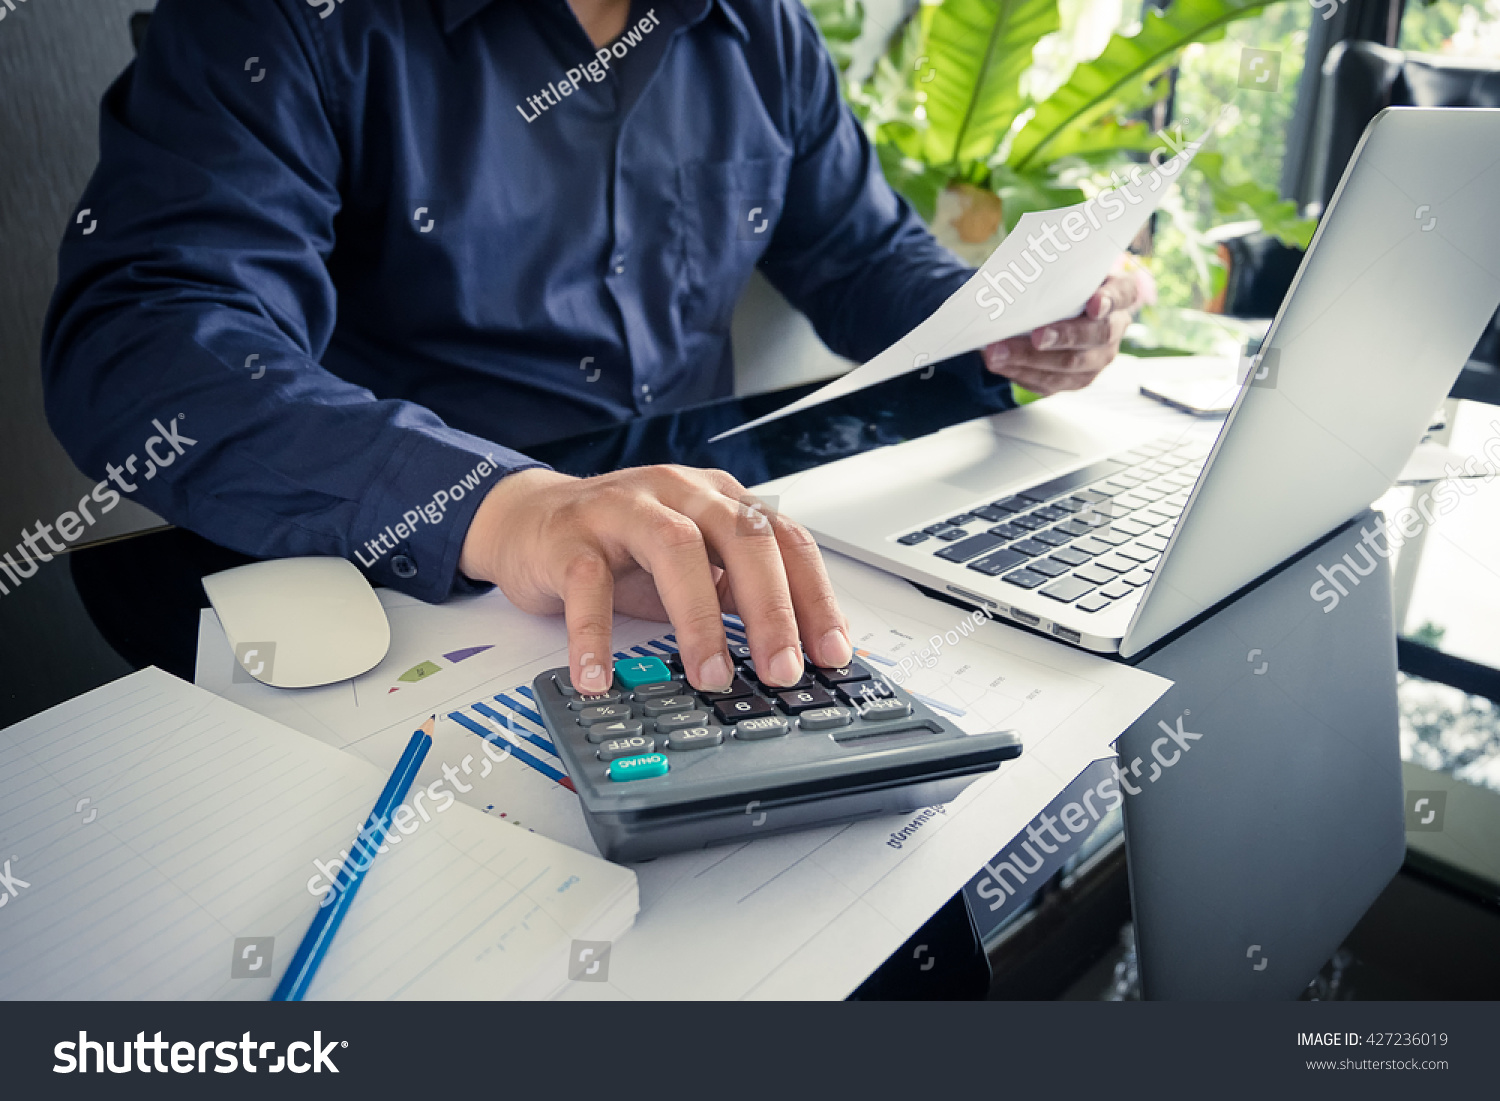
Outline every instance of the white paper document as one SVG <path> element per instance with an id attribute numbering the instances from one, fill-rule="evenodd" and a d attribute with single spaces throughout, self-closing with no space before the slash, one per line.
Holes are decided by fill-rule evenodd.
<path id="1" fill-rule="evenodd" d="M 938 362 L 1032 330 L 1055 321 L 1077 316 L 1205 140 L 1206 135 L 1183 146 L 1181 152 L 1146 172 L 1133 171 L 1130 181 L 1073 206 L 1025 214 L 973 276 L 909 333 L 869 361 L 788 406 L 714 437 L 718 440 Z"/>
<path id="2" fill-rule="evenodd" d="M 1024 755 L 974 783 L 947 807 L 708 848 L 636 864 L 641 906 L 634 928 L 612 946 L 607 970 L 568 983 L 560 994 L 569 998 L 841 998 L 847 995 L 1092 761 L 1109 754 L 1112 741 L 1169 687 L 1162 678 L 992 622 L 976 620 L 877 570 L 830 552 L 825 559 L 862 659 L 928 701 L 966 731 L 1014 728 L 1024 737 Z M 468 777 L 461 800 L 486 813 L 595 854 L 576 796 L 560 779 L 560 762 L 539 745 L 545 728 L 528 717 L 523 687 L 540 671 L 568 664 L 563 620 L 526 616 L 495 592 L 438 607 L 416 604 L 392 631 L 401 656 L 325 697 L 232 682 L 233 656 L 211 611 L 204 611 L 199 644 L 199 682 L 389 770 L 412 727 L 431 711 L 432 700 L 412 698 L 412 714 L 374 716 L 352 702 L 380 697 L 396 710 L 405 692 L 385 692 L 405 661 L 489 640 L 483 683 L 471 683 L 479 656 L 432 675 L 424 686 L 434 692 L 446 677 L 453 693 L 441 703 L 433 748 L 416 784 L 431 783 L 487 745 L 473 727 L 504 736 L 515 751 L 486 778 Z M 620 655 L 671 646 L 670 626 L 619 617 L 612 642 Z M 479 705 L 507 718 L 496 725 Z"/>
<path id="3" fill-rule="evenodd" d="M 8 999 L 266 999 L 289 964 L 323 897 L 321 875 L 347 855 L 390 773 L 150 667 L 0 731 L 0 829 L 8 877 L 17 887 L 0 921 L 0 995 Z M 547 997 L 566 985 L 574 940 L 618 938 L 629 926 L 638 898 L 630 871 L 521 829 L 490 821 L 436 787 L 420 802 L 414 790 L 406 805 L 420 810 L 376 857 L 310 988 L 311 999 Z"/>

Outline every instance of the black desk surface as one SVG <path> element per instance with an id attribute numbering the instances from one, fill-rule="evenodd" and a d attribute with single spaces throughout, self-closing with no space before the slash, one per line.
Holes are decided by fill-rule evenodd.
<path id="1" fill-rule="evenodd" d="M 0 728 L 147 665 L 155 665 L 189 681 L 193 680 L 200 609 L 207 607 L 201 577 L 252 560 L 181 529 L 163 529 L 77 550 L 42 566 L 35 578 L 0 600 Z M 940 366 L 929 379 L 911 374 L 712 445 L 711 436 L 778 408 L 816 388 L 811 385 L 740 399 L 730 399 L 634 421 L 531 448 L 529 453 L 566 473 L 583 476 L 636 465 L 672 463 L 728 470 L 743 484 L 752 485 L 864 451 L 920 436 L 1004 408 L 998 395 L 988 407 L 975 405 L 977 389 L 959 381 L 954 365 Z"/>

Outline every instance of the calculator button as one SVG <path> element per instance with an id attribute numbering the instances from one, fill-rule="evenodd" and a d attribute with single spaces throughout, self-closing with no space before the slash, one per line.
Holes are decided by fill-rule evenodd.
<path id="1" fill-rule="evenodd" d="M 621 758 L 610 763 L 608 773 L 611 780 L 618 781 L 631 781 L 663 776 L 668 773 L 670 767 L 668 759 L 661 753 L 653 753 L 645 755 Z"/>
<path id="2" fill-rule="evenodd" d="M 1092 613 L 1101 610 L 1110 605 L 1111 600 L 1099 593 L 1095 593 L 1077 602 L 1075 606 L 1083 611 Z"/>
<path id="3" fill-rule="evenodd" d="M 721 700 L 714 703 L 713 710 L 718 719 L 725 724 L 732 724 L 744 719 L 764 717 L 775 714 L 774 709 L 770 703 L 758 697 L 751 697 Z"/>
<path id="4" fill-rule="evenodd" d="M 656 726 L 659 731 L 666 732 L 673 730 L 706 725 L 709 721 L 709 716 L 706 711 L 695 709 L 684 711 L 679 711 L 661 715 L 656 720 Z"/>
<path id="5" fill-rule="evenodd" d="M 730 643 L 728 647 L 732 659 L 737 662 L 749 661 L 751 657 L 751 650 L 748 644 L 736 643 Z"/>
<path id="6" fill-rule="evenodd" d="M 633 690 L 633 698 L 640 701 L 674 695 L 684 691 L 684 686 L 681 682 L 673 680 L 655 683 L 638 685 Z"/>
<path id="7" fill-rule="evenodd" d="M 554 684 L 562 695 L 570 697 L 577 694 L 576 689 L 572 686 L 570 676 L 567 671 L 561 671 L 553 674 Z"/>
<path id="8" fill-rule="evenodd" d="M 1111 600 L 1119 599 L 1129 595 L 1133 590 L 1132 586 L 1128 585 L 1121 581 L 1116 580 L 1102 587 L 1100 593 Z"/>
<path id="9" fill-rule="evenodd" d="M 759 740 L 783 736 L 789 732 L 789 726 L 786 720 L 777 715 L 767 717 L 743 720 L 734 726 L 735 737 L 740 740 Z"/>
<path id="10" fill-rule="evenodd" d="M 816 668 L 815 672 L 818 678 L 827 686 L 832 687 L 845 682 L 868 679 L 871 675 L 868 669 L 856 662 L 852 662 L 845 666 L 832 668 Z"/>
<path id="11" fill-rule="evenodd" d="M 588 728 L 586 732 L 587 740 L 592 743 L 600 743 L 608 740 L 632 737 L 643 733 L 643 723 L 638 719 L 627 719 L 597 724 Z"/>
<path id="12" fill-rule="evenodd" d="M 712 702 L 723 700 L 736 699 L 753 695 L 754 690 L 751 684 L 742 677 L 735 676 L 729 689 L 723 692 L 700 692 L 699 695 L 705 700 Z"/>
<path id="13" fill-rule="evenodd" d="M 636 735 L 631 737 L 610 739 L 599 744 L 597 755 L 601 761 L 610 761 L 624 757 L 648 753 L 655 749 L 655 739 L 645 735 Z"/>
<path id="14" fill-rule="evenodd" d="M 814 683 L 805 668 L 803 676 L 794 684 L 787 686 L 771 685 L 758 675 L 752 662 L 746 661 L 744 665 L 745 670 L 761 684 L 765 687 L 774 691 L 785 691 L 791 689 L 801 689 L 811 687 Z"/>
<path id="15" fill-rule="evenodd" d="M 937 533 L 937 538 L 946 542 L 951 542 L 968 537 L 968 532 L 962 528 L 951 527 Z"/>
<path id="16" fill-rule="evenodd" d="M 642 701 L 643 713 L 649 717 L 654 717 L 671 712 L 689 710 L 697 706 L 697 700 L 690 695 L 678 694 L 665 697 L 653 698 Z"/>
<path id="17" fill-rule="evenodd" d="M 597 724 L 631 719 L 631 712 L 628 706 L 616 703 L 600 706 L 588 707 L 580 711 L 578 715 L 578 721 L 585 726 L 592 726 Z"/>
<path id="18" fill-rule="evenodd" d="M 798 717 L 801 728 L 808 731 L 840 728 L 853 722 L 853 712 L 846 707 L 833 706 L 805 711 Z"/>
<path id="19" fill-rule="evenodd" d="M 796 715 L 809 709 L 833 705 L 836 701 L 830 693 L 821 687 L 812 687 L 803 689 L 778 693 L 777 699 L 780 706 L 789 713 Z"/>
<path id="20" fill-rule="evenodd" d="M 672 731 L 667 738 L 667 748 L 671 750 L 692 750 L 717 746 L 723 743 L 723 734 L 720 729 L 708 727 L 695 727 Z"/>
<path id="21" fill-rule="evenodd" d="M 924 541 L 929 538 L 928 532 L 920 531 L 916 531 L 900 537 L 896 541 L 903 545 L 913 545 Z"/>
<path id="22" fill-rule="evenodd" d="M 664 662 L 658 657 L 636 657 L 614 661 L 615 682 L 628 690 L 643 684 L 662 682 L 670 679 L 670 671 Z"/>
<path id="23" fill-rule="evenodd" d="M 867 702 L 883 698 L 894 698 L 895 694 L 888 684 L 878 678 L 863 682 L 854 682 L 839 686 L 839 693 L 845 701 L 858 707 Z"/>
<path id="24" fill-rule="evenodd" d="M 887 721 L 892 719 L 908 717 L 911 713 L 911 705 L 904 700 L 896 699 L 878 699 L 862 705 L 859 710 L 860 717 L 867 721 Z"/>
<path id="25" fill-rule="evenodd" d="M 577 694 L 570 699 L 568 705 L 571 710 L 579 711 L 597 706 L 622 702 L 622 695 L 616 691 L 589 695 Z"/>

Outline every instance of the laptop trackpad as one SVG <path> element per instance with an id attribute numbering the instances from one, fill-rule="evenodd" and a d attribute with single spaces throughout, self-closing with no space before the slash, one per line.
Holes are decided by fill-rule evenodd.
<path id="1" fill-rule="evenodd" d="M 1077 453 L 1028 441 L 1016 440 L 997 433 L 992 438 L 992 445 L 983 455 L 965 456 L 968 460 L 959 468 L 943 470 L 939 477 L 943 483 L 972 495 L 983 495 L 995 492 L 1006 486 L 1034 484 L 1076 467 L 1080 457 Z"/>

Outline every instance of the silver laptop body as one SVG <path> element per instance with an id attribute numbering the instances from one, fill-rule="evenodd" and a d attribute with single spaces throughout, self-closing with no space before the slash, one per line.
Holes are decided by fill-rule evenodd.
<path id="1" fill-rule="evenodd" d="M 1179 440 L 1143 440 L 1141 426 L 1043 401 L 760 486 L 786 514 L 807 525 L 823 545 L 1093 651 L 1135 655 L 1364 509 L 1394 482 L 1440 401 L 1447 395 L 1500 298 L 1500 109 L 1387 108 L 1370 123 L 1213 448 Z"/>

